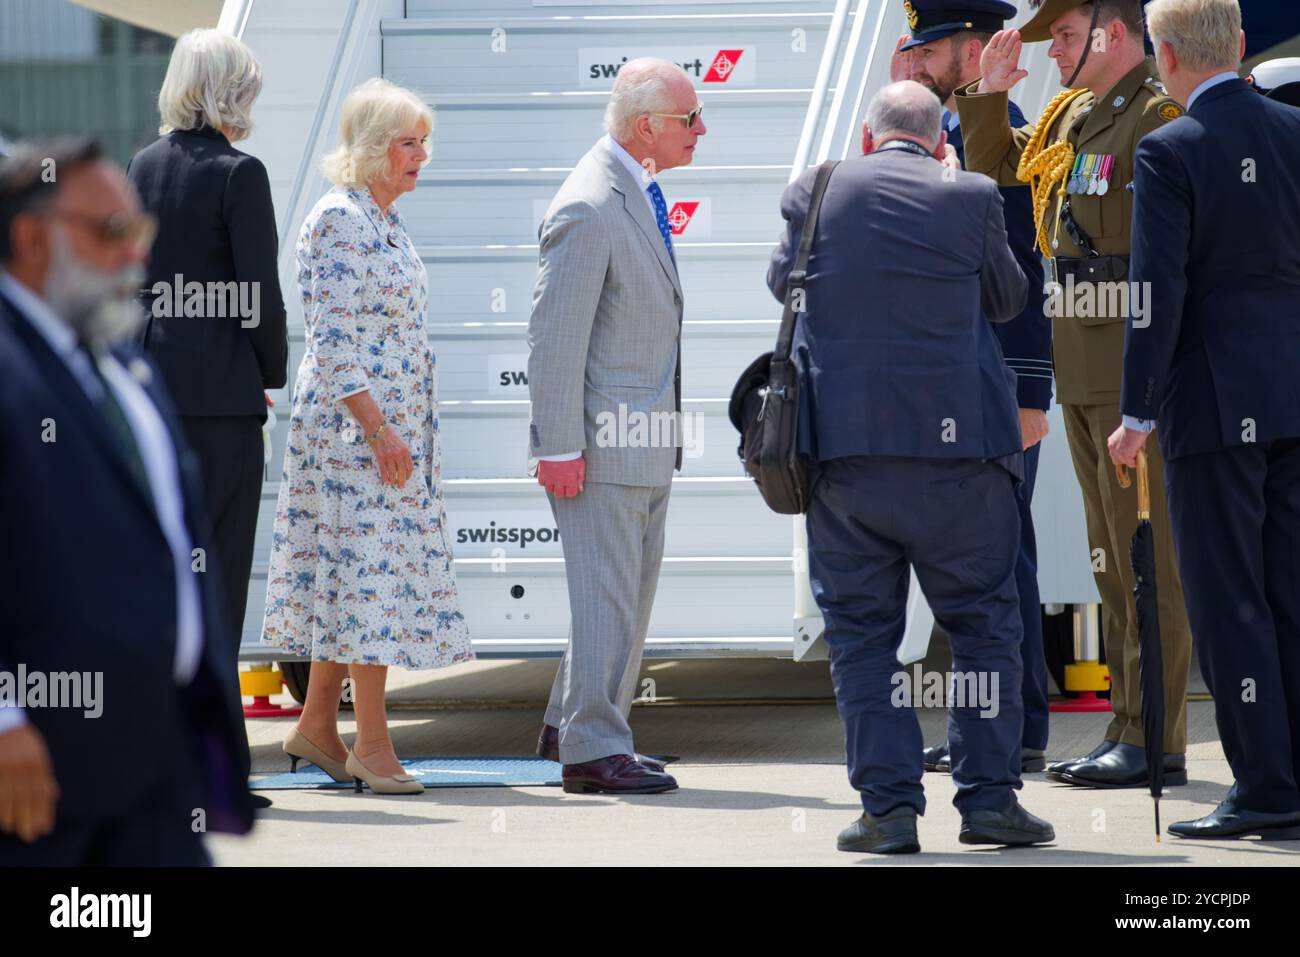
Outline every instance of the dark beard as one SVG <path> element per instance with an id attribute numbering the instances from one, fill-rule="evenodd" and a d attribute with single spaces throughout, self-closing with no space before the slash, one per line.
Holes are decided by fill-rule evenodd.
<path id="1" fill-rule="evenodd" d="M 937 96 L 942 104 L 946 104 L 958 87 L 962 85 L 960 73 L 960 65 L 954 60 L 942 76 L 931 79 L 927 76 L 927 80 L 917 80 L 924 86 Z"/>

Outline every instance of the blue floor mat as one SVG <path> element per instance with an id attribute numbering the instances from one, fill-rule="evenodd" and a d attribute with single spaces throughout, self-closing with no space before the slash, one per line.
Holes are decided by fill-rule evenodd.
<path id="1" fill-rule="evenodd" d="M 418 778 L 425 787 L 495 787 L 560 786 L 562 768 L 560 764 L 537 757 L 425 757 L 404 759 L 400 762 L 406 772 Z M 354 784 L 334 781 L 328 774 L 305 762 L 300 762 L 298 771 L 256 775 L 250 778 L 251 790 L 330 789 L 352 788 Z"/>

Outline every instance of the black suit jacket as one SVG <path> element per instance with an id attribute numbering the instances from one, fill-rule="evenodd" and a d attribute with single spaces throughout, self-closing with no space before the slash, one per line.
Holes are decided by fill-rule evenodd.
<path id="1" fill-rule="evenodd" d="M 216 562 L 209 557 L 206 573 L 198 575 L 203 615 L 203 656 L 192 682 L 182 689 L 173 676 L 178 625 L 173 557 L 151 499 L 132 474 L 102 417 L 71 372 L 12 303 L 0 294 L 0 420 L 5 424 L 5 451 L 0 460 L 0 570 L 4 597 L 0 636 L 0 669 L 14 673 L 21 663 L 29 672 L 101 672 L 102 715 L 88 719 L 80 709 L 27 708 L 25 717 L 44 736 L 61 791 L 57 815 L 85 822 L 109 819 L 141 804 L 156 787 L 170 787 L 177 798 L 204 810 L 207 830 L 243 833 L 253 824 L 246 782 L 249 767 L 238 694 L 228 657 Z M 194 455 L 186 450 L 172 409 L 152 365 L 153 381 L 146 389 L 165 420 L 178 456 L 187 529 L 195 548 L 209 548 Z M 121 353 L 122 361 L 145 360 L 137 350 Z"/>
<path id="2" fill-rule="evenodd" d="M 220 132 L 205 126 L 194 131 L 171 131 L 134 155 L 127 173 L 147 210 L 159 219 L 159 230 L 151 253 L 144 305 L 152 314 L 142 342 L 160 367 L 178 412 L 185 416 L 266 415 L 263 389 L 281 388 L 287 383 L 288 348 L 285 311 L 278 278 L 278 240 L 268 177 L 261 161 L 232 147 Z M 177 316 L 173 297 L 171 318 L 158 318 L 152 289 L 159 281 L 174 289 L 179 275 L 184 283 L 260 283 L 258 325 L 245 328 L 239 317 L 215 318 L 213 305 L 203 318 Z"/>
<path id="3" fill-rule="evenodd" d="M 1037 245 L 1031 191 L 1027 186 L 1000 187 L 1009 245 L 1029 284 L 1028 300 L 1023 311 L 1011 321 L 994 325 L 994 331 L 1002 348 L 1007 365 L 1016 375 L 1017 402 L 1020 408 L 1048 410 L 1051 406 L 1053 374 L 1051 343 L 1051 324 L 1044 307 L 1044 267 Z M 948 130 L 948 142 L 952 145 L 964 167 L 964 137 L 960 126 Z M 1018 129 L 1027 124 L 1018 104 L 1008 101 L 1011 128 Z"/>
<path id="4" fill-rule="evenodd" d="M 1186 115 L 1143 137 L 1136 150 L 1131 281 L 1148 285 L 1149 325 L 1138 326 L 1132 318 L 1126 329 L 1121 408 L 1124 414 L 1157 421 L 1158 438 L 1167 459 L 1300 435 L 1300 234 L 1300 110 L 1260 96 L 1242 80 L 1229 80 L 1202 93 Z"/>

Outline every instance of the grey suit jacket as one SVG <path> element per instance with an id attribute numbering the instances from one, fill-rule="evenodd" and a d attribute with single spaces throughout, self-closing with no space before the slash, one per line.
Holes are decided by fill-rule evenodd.
<path id="1" fill-rule="evenodd" d="M 600 141 L 580 161 L 554 197 L 539 229 L 539 270 L 529 322 L 530 458 L 581 451 L 587 461 L 586 481 L 648 486 L 670 484 L 675 464 L 680 467 L 680 336 L 684 302 L 679 278 L 638 181 Z"/>

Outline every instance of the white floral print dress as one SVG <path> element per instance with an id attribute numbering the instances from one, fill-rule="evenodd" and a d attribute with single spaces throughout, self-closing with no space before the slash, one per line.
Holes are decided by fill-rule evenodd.
<path id="1" fill-rule="evenodd" d="M 368 190 L 333 189 L 318 202 L 303 224 L 297 246 L 298 278 L 304 311 L 306 351 L 296 377 L 270 556 L 262 641 L 311 660 L 398 666 L 410 669 L 436 668 L 472 659 L 473 653 L 456 586 L 440 476 L 440 449 L 434 357 L 426 336 L 427 273 L 393 206 L 383 213 Z M 402 490 L 383 485 L 361 428 L 340 400 L 368 389 L 388 423 L 408 445 L 416 469 Z"/>

